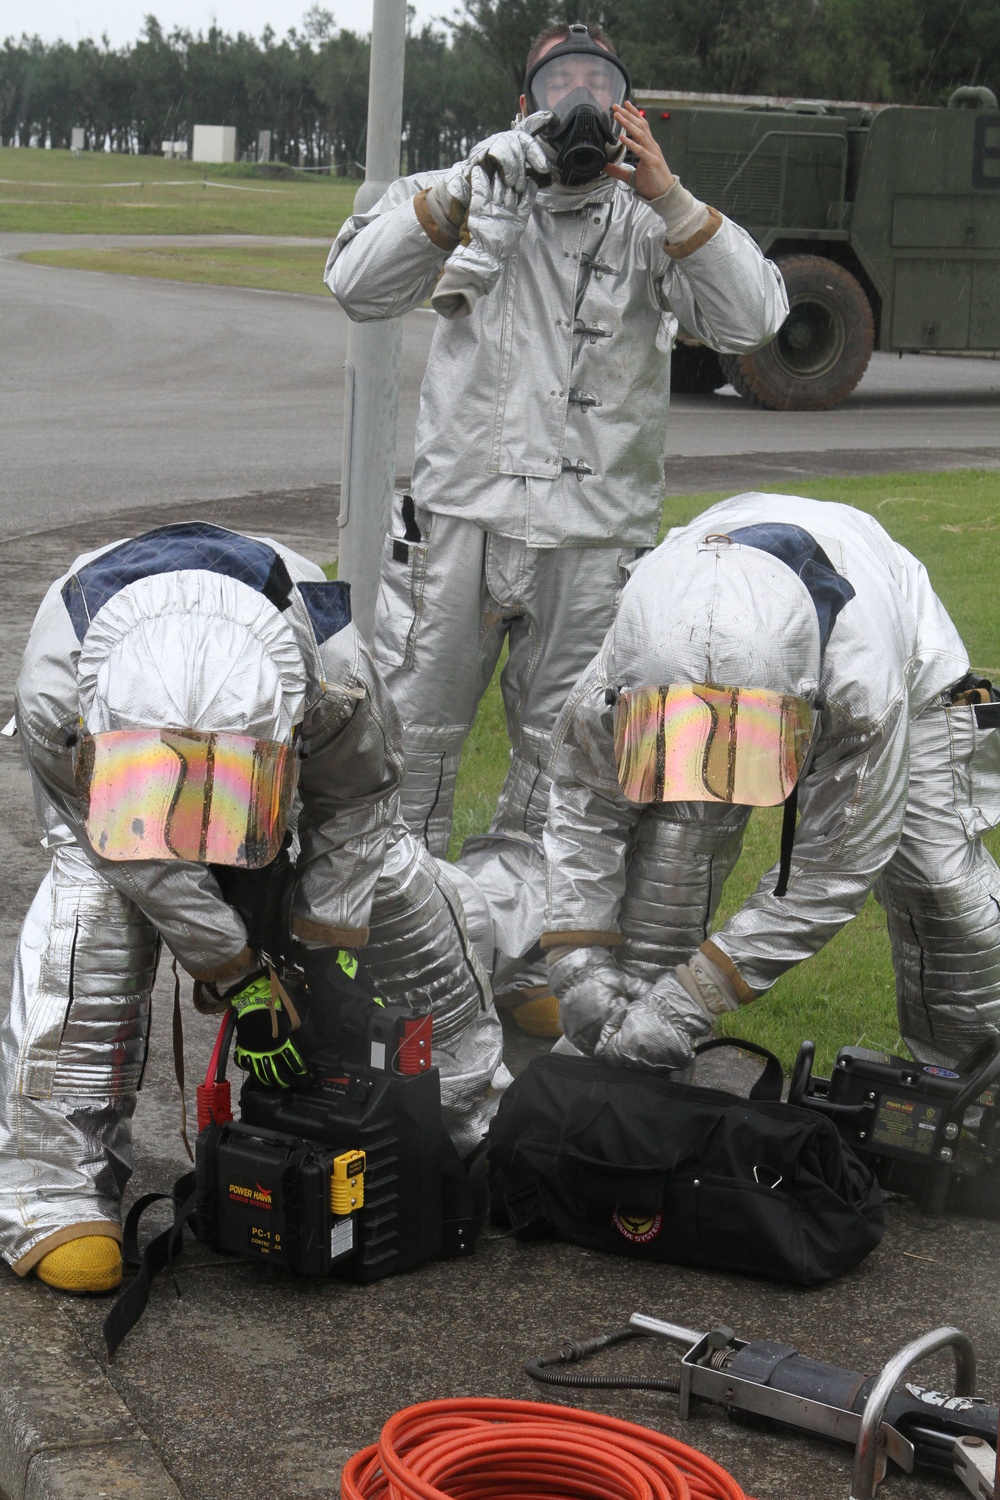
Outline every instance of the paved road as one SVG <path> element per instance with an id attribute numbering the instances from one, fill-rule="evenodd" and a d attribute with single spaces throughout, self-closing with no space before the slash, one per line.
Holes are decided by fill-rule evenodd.
<path id="1" fill-rule="evenodd" d="M 17 260 L 20 250 L 52 245 L 116 243 L 112 237 L 0 235 L 0 411 L 3 457 L 0 534 L 15 535 L 80 518 L 152 505 L 294 490 L 314 490 L 332 525 L 342 440 L 342 376 L 348 321 L 332 299 L 179 284 L 34 266 Z M 730 392 L 673 402 L 668 482 L 673 491 L 726 487 L 784 475 L 1000 464 L 1000 362 L 961 359 L 877 356 L 859 389 L 843 409 L 825 414 L 755 412 Z M 409 472 L 418 386 L 434 321 L 431 313 L 416 312 L 405 319 L 397 471 Z M 326 247 L 317 242 L 317 277 Z"/>

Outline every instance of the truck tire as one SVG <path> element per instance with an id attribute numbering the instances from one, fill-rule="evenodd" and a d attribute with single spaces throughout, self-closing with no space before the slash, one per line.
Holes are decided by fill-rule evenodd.
<path id="1" fill-rule="evenodd" d="M 867 295 L 853 275 L 837 263 L 820 256 L 798 255 L 777 261 L 785 280 L 791 313 L 771 343 L 749 355 L 723 355 L 722 367 L 731 385 L 754 406 L 774 410 L 818 411 L 840 405 L 858 384 L 868 365 L 874 344 L 874 319 Z"/>
<path id="2" fill-rule="evenodd" d="M 674 346 L 671 359 L 670 386 L 672 393 L 697 395 L 710 394 L 727 383 L 728 377 L 723 370 L 719 355 L 703 345 L 693 345 L 678 342 Z"/>

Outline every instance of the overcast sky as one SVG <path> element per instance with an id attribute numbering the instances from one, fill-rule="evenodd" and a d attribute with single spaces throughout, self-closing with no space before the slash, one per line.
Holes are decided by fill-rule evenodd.
<path id="1" fill-rule="evenodd" d="M 289 4 L 289 0 L 4 0 L 0 8 L 0 39 L 25 33 L 39 36 L 46 42 L 61 40 L 74 43 L 87 36 L 99 40 L 106 31 L 113 48 L 137 40 L 146 13 L 154 13 L 165 32 L 180 27 L 194 32 L 206 30 L 214 22 L 227 32 L 245 31 L 258 38 L 268 23 L 280 37 L 292 26 L 301 29 L 302 18 L 309 6 L 309 0 Z M 322 5 L 333 13 L 336 27 L 367 33 L 371 29 L 372 0 L 349 0 L 349 4 L 331 0 L 319 0 Z M 451 18 L 460 8 L 457 0 L 410 0 L 415 12 L 415 29 L 439 17 Z"/>

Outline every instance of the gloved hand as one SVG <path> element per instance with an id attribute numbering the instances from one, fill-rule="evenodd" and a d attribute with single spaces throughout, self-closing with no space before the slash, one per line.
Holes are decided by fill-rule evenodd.
<path id="1" fill-rule="evenodd" d="M 649 1069 L 682 1069 L 693 1060 L 693 1045 L 711 1033 L 715 1016 L 738 1006 L 736 994 L 726 975 L 699 950 L 687 963 L 664 973 L 644 997 L 610 1019 L 603 1029 L 595 1049 L 595 1055 L 611 1063 Z"/>
<path id="2" fill-rule="evenodd" d="M 469 315 L 480 297 L 490 291 L 500 278 L 504 264 L 515 252 L 534 205 L 537 183 L 528 179 L 522 192 L 507 186 L 499 172 L 491 176 L 482 166 L 474 166 L 471 175 L 471 197 L 468 220 L 469 243 L 456 250 L 448 259 L 431 299 L 431 306 L 443 316 L 450 319 Z"/>
<path id="3" fill-rule="evenodd" d="M 236 1042 L 233 1059 L 238 1067 L 253 1074 L 262 1085 L 286 1088 L 307 1078 L 306 1065 L 291 1039 L 292 1023 L 279 998 L 275 996 L 272 1008 L 271 986 L 269 976 L 261 970 L 243 978 L 234 992 L 227 996 L 236 1013 Z"/>
<path id="4" fill-rule="evenodd" d="M 435 182 L 425 193 L 426 207 L 443 239 L 452 239 L 457 246 L 467 214 L 471 197 L 470 166 L 468 162 L 460 162 L 451 169 L 448 175 Z"/>
<path id="5" fill-rule="evenodd" d="M 464 165 L 467 170 L 477 166 L 485 166 L 501 176 L 506 186 L 519 194 L 524 192 L 530 171 L 545 179 L 551 176 L 551 164 L 541 143 L 534 138 L 535 134 L 552 117 L 548 111 L 537 111 L 509 130 L 492 135 L 473 147 Z"/>
<path id="6" fill-rule="evenodd" d="M 564 1036 L 581 1051 L 591 1055 L 604 1027 L 623 1013 L 630 1000 L 636 1000 L 648 991 L 648 981 L 629 976 L 617 966 L 607 949 L 599 947 L 554 950 L 548 960 L 548 976 L 554 992 L 560 999 L 559 1016 Z"/>

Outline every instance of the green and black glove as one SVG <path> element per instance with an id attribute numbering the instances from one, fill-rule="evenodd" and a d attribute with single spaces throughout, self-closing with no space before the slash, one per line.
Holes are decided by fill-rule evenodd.
<path id="1" fill-rule="evenodd" d="M 279 997 L 273 997 L 269 975 L 259 970 L 241 981 L 235 993 L 228 998 L 236 1013 L 236 1042 L 233 1059 L 238 1067 L 253 1074 L 262 1085 L 287 1088 L 306 1079 L 309 1071 L 291 1039 L 292 1022 Z"/>

